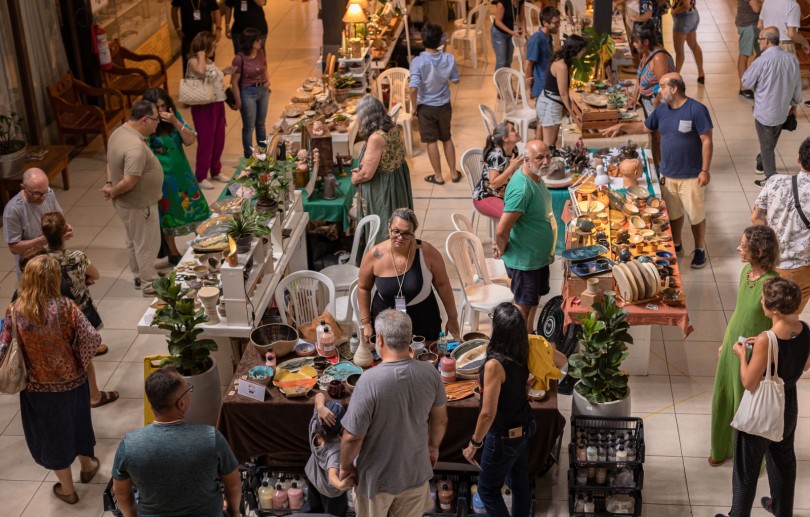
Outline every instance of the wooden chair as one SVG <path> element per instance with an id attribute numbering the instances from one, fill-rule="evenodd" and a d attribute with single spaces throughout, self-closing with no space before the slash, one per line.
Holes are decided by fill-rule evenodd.
<path id="1" fill-rule="evenodd" d="M 112 62 L 111 70 L 102 70 L 105 86 L 118 90 L 127 97 L 129 105 L 135 100 L 143 96 L 146 90 L 156 87 L 161 87 L 169 93 L 166 65 L 158 55 L 138 54 L 120 45 L 119 40 L 115 39 L 110 44 L 110 50 Z M 136 62 L 137 66 L 128 66 L 127 61 Z"/>
<path id="2" fill-rule="evenodd" d="M 65 145 L 65 134 L 81 134 L 85 145 L 88 143 L 87 134 L 101 134 L 106 149 L 110 132 L 125 121 L 125 105 L 124 96 L 117 90 L 109 88 L 94 88 L 74 78 L 72 72 L 68 71 L 59 81 L 47 87 L 48 95 L 60 133 L 60 142 Z M 100 99 L 100 106 L 87 103 L 87 97 L 96 97 Z"/>

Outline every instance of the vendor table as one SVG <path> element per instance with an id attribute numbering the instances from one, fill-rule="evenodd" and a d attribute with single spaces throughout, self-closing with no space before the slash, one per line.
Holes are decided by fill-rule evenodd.
<path id="1" fill-rule="evenodd" d="M 258 355 L 253 347 L 248 347 L 242 357 L 230 388 L 223 401 L 217 425 L 239 461 L 244 462 L 255 456 L 266 455 L 289 461 L 306 461 L 310 453 L 307 430 L 314 411 L 314 396 L 288 399 L 273 386 L 268 387 L 266 400 L 262 402 L 237 394 L 232 385 L 239 379 L 246 375 L 251 367 L 260 364 Z M 557 408 L 556 382 L 542 402 L 531 402 L 531 408 L 537 423 L 537 431 L 530 446 L 529 470 L 532 476 L 537 474 L 546 461 L 565 425 L 565 420 Z M 473 396 L 465 399 L 448 403 L 448 427 L 440 448 L 439 462 L 467 463 L 462 454 L 475 427 L 479 411 L 479 402 Z M 350 394 L 340 399 L 343 404 L 350 403 Z"/>

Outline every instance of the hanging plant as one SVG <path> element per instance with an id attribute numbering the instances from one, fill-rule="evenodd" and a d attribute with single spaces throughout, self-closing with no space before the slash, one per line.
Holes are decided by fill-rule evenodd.
<path id="1" fill-rule="evenodd" d="M 582 58 L 574 60 L 572 66 L 572 75 L 573 79 L 584 83 L 590 82 L 594 76 L 594 72 L 600 67 L 598 76 L 604 76 L 603 69 L 607 62 L 611 59 L 615 52 L 616 47 L 615 42 L 609 33 L 599 35 L 593 27 L 585 27 L 582 32 L 582 36 L 586 41 L 585 51 Z"/>

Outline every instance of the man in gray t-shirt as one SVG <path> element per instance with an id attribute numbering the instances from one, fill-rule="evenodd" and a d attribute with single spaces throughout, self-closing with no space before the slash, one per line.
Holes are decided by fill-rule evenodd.
<path id="1" fill-rule="evenodd" d="M 20 275 L 19 266 L 19 256 L 27 249 L 34 246 L 48 246 L 41 230 L 41 216 L 46 213 L 62 211 L 53 191 L 50 189 L 47 175 L 40 168 L 27 169 L 23 174 L 23 178 L 20 192 L 13 197 L 4 208 L 3 217 L 3 234 L 17 265 L 18 279 Z M 73 234 L 73 228 L 68 224 L 65 240 L 71 238 Z"/>
<path id="2" fill-rule="evenodd" d="M 344 432 L 341 446 L 340 479 L 354 475 L 357 480 L 355 507 L 358 517 L 389 515 L 394 517 L 419 516 L 433 507 L 428 483 L 433 476 L 432 469 L 438 459 L 438 450 L 447 426 L 446 395 L 439 373 L 430 364 L 410 359 L 408 349 L 412 336 L 411 319 L 403 312 L 389 309 L 380 313 L 375 321 L 378 353 L 382 359 L 382 363 L 364 373 L 353 392 L 350 406 L 342 421 Z"/>

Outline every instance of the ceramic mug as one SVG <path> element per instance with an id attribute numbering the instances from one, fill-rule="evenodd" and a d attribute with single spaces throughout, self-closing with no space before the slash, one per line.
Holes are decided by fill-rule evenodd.
<path id="1" fill-rule="evenodd" d="M 588 293 L 593 295 L 598 294 L 599 290 L 598 288 L 599 282 L 599 280 L 595 278 L 591 278 L 587 280 L 587 291 Z"/>
<path id="2" fill-rule="evenodd" d="M 614 298 L 615 300 L 616 294 L 614 291 L 610 290 L 604 290 L 603 292 L 603 296 L 606 297 L 610 296 Z"/>
<path id="3" fill-rule="evenodd" d="M 329 384 L 327 391 L 330 397 L 335 399 L 343 397 L 345 392 L 345 388 L 343 385 L 342 381 L 338 380 L 332 380 Z"/>

